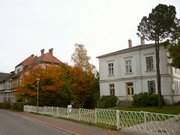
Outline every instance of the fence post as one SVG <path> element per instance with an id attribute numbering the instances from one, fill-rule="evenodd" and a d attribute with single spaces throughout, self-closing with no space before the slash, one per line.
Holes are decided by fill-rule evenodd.
<path id="1" fill-rule="evenodd" d="M 97 124 L 97 111 L 96 107 L 94 111 L 95 119 L 95 124 Z"/>
<path id="2" fill-rule="evenodd" d="M 81 118 L 81 108 L 79 108 L 78 111 L 78 119 L 80 122 Z"/>
<path id="3" fill-rule="evenodd" d="M 35 109 L 36 107 L 36 113 L 39 113 L 39 109 L 36 105 Z"/>
<path id="4" fill-rule="evenodd" d="M 143 112 L 144 114 L 144 125 L 145 131 L 147 128 L 147 124 L 146 126 L 147 122 L 146 115 L 147 112 Z"/>
<path id="5" fill-rule="evenodd" d="M 51 114 L 53 117 L 54 113 L 54 108 L 55 107 L 51 106 Z"/>
<path id="6" fill-rule="evenodd" d="M 116 110 L 116 128 L 119 129 L 120 129 L 120 122 L 119 115 L 120 111 L 118 110 Z"/>
<path id="7" fill-rule="evenodd" d="M 56 117 L 58 117 L 58 107 L 56 107 Z"/>
<path id="8" fill-rule="evenodd" d="M 67 118 L 69 119 L 69 112 L 67 107 L 66 110 L 66 114 L 67 112 L 66 117 Z"/>

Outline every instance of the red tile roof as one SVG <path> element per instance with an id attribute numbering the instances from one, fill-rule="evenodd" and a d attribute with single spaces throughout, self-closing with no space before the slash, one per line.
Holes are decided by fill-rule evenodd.
<path id="1" fill-rule="evenodd" d="M 62 62 L 60 60 L 53 56 L 52 52 L 46 52 L 48 53 L 44 53 L 39 56 L 40 57 L 32 55 L 27 58 L 17 65 L 16 67 L 22 65 L 25 67 L 27 67 L 31 66 L 35 64 L 45 63 L 52 64 L 62 64 Z"/>
<path id="2" fill-rule="evenodd" d="M 38 61 L 41 63 L 48 63 L 57 64 L 61 64 L 62 62 L 51 54 L 49 51 L 48 53 L 42 54 L 42 55 L 38 57 Z"/>
<path id="3" fill-rule="evenodd" d="M 34 63 L 35 60 L 36 62 L 37 56 L 34 56 L 33 54 L 27 58 L 17 65 L 16 67 L 20 65 L 26 66 L 31 65 Z"/>

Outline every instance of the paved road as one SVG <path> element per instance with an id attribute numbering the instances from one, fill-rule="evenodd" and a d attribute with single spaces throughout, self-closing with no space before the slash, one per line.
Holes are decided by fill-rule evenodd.
<path id="1" fill-rule="evenodd" d="M 16 113 L 4 110 L 0 110 L 0 135 L 72 135 L 72 134 L 65 132 L 65 131 L 50 127 L 45 124 L 44 124 L 41 122 L 34 121 L 30 118 L 27 118 L 16 114 Z"/>

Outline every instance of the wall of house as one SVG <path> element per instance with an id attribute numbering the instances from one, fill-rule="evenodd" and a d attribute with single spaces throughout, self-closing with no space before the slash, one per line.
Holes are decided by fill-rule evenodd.
<path id="1" fill-rule="evenodd" d="M 15 74 L 16 74 L 22 71 L 23 69 L 23 65 L 20 65 L 16 67 L 15 70 Z"/>
<path id="2" fill-rule="evenodd" d="M 0 103 L 3 102 L 3 98 L 4 96 L 2 94 L 4 90 L 4 83 L 2 82 L 0 82 Z"/>
<path id="3" fill-rule="evenodd" d="M 134 90 L 135 94 L 137 94 L 141 92 L 148 92 L 148 88 L 147 83 L 148 80 L 155 80 L 156 82 L 156 90 L 157 88 L 157 84 L 156 77 L 147 77 L 149 78 L 139 79 L 130 79 L 126 80 L 112 81 L 101 82 L 100 84 L 100 88 L 102 91 L 101 90 L 101 95 L 109 95 L 109 84 L 115 83 L 113 84 L 115 84 L 115 88 L 116 92 L 115 91 L 116 96 L 125 96 L 127 95 L 126 90 L 126 83 L 131 82 L 132 82 L 134 86 Z M 165 95 L 171 95 L 172 93 L 172 92 L 168 90 L 171 88 L 171 85 L 169 85 L 171 80 L 171 78 L 167 77 L 163 77 L 161 78 L 162 82 L 162 94 Z M 157 91 L 156 92 L 157 94 Z"/>
<path id="4" fill-rule="evenodd" d="M 119 99 L 126 99 L 127 95 L 126 84 L 128 82 L 133 82 L 134 86 L 134 93 L 136 94 L 142 92 L 148 92 L 148 88 L 147 83 L 148 80 L 155 80 L 156 82 L 156 94 L 157 92 L 156 69 L 156 65 L 155 50 L 154 48 L 147 48 L 149 49 L 145 49 L 132 52 L 105 57 L 99 59 L 99 63 L 100 81 L 100 95 L 109 95 L 110 93 L 109 88 L 109 84 L 114 83 L 115 87 L 115 95 L 119 97 L 121 98 Z M 163 94 L 168 102 L 172 102 L 172 73 L 171 68 L 172 68 L 168 62 L 167 52 L 165 48 L 161 46 L 160 51 L 160 68 L 162 84 L 162 96 Z M 151 72 L 147 72 L 146 69 L 146 57 L 148 56 L 153 56 L 153 60 L 154 70 Z M 126 59 L 131 59 L 132 61 L 132 73 L 126 73 L 125 62 Z M 114 75 L 110 76 L 108 74 L 108 63 L 114 63 Z M 180 84 L 179 82 L 179 86 L 180 88 Z"/>
<path id="5" fill-rule="evenodd" d="M 152 76 L 156 75 L 156 68 L 155 53 L 155 49 L 153 48 L 150 48 L 146 49 L 133 52 L 126 53 L 113 56 L 106 57 L 102 58 L 99 59 L 99 64 L 100 80 L 109 80 L 114 79 L 125 78 L 141 76 Z M 160 68 L 161 74 L 170 74 L 170 71 L 168 65 L 167 59 L 166 52 L 164 48 L 161 48 L 160 53 Z M 146 59 L 144 59 L 148 56 L 153 56 L 154 66 L 154 72 L 147 72 L 146 69 Z M 131 59 L 132 61 L 132 73 L 128 74 L 125 71 L 125 60 L 128 60 L 126 59 Z M 113 76 L 109 76 L 108 73 L 108 63 L 114 63 L 114 74 Z"/>
<path id="6" fill-rule="evenodd" d="M 13 92 L 14 89 L 12 88 L 15 88 L 15 83 L 14 85 L 15 82 L 14 81 L 16 80 L 8 79 L 7 80 L 0 83 L 0 103 L 5 102 L 13 102 L 11 103 L 15 102 L 15 94 Z"/>
<path id="7" fill-rule="evenodd" d="M 4 88 L 4 83 L 2 82 L 0 82 L 0 90 L 1 92 Z"/>
<path id="8" fill-rule="evenodd" d="M 0 93 L 0 103 L 3 103 L 4 101 L 4 94 L 2 93 Z"/>

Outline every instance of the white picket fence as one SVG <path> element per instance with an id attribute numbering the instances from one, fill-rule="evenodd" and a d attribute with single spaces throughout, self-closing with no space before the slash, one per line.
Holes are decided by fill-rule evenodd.
<path id="1" fill-rule="evenodd" d="M 180 116 L 178 115 L 174 115 L 155 113 L 145 112 L 125 111 L 109 109 L 85 109 L 81 108 L 77 109 L 70 109 L 58 107 L 40 107 L 25 105 L 24 107 L 24 111 L 27 112 L 31 112 L 36 113 L 53 116 L 56 117 L 64 118 L 89 123 L 101 126 L 104 126 L 109 128 L 120 129 L 127 132 L 132 132 L 137 134 L 158 135 L 180 135 Z"/>

